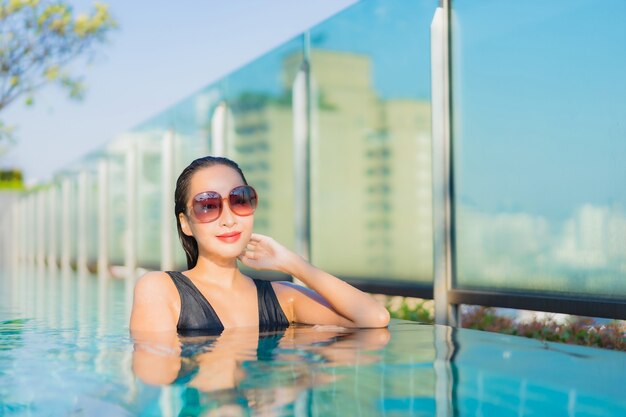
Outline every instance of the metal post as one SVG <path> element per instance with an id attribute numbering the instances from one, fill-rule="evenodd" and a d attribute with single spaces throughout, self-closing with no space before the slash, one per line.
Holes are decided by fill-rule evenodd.
<path id="1" fill-rule="evenodd" d="M 20 216 L 19 232 L 20 238 L 19 237 L 20 245 L 20 255 L 19 260 L 22 265 L 27 264 L 27 248 L 26 244 L 27 240 L 27 229 L 26 227 L 28 215 L 27 208 L 27 195 L 25 194 L 19 198 L 17 205 L 18 204 Z"/>
<path id="2" fill-rule="evenodd" d="M 29 224 L 31 223 L 30 207 L 29 202 L 29 195 L 25 195 L 21 202 L 23 215 L 22 218 L 22 235 L 23 263 L 27 266 L 30 262 L 30 251 L 29 242 L 33 240 L 31 240 Z"/>
<path id="3" fill-rule="evenodd" d="M 227 105 L 225 106 L 224 117 L 224 156 L 232 158 L 236 155 L 235 140 L 236 142 L 235 122 L 233 113 L 230 107 Z"/>
<path id="4" fill-rule="evenodd" d="M 78 179 L 77 214 L 77 270 L 80 275 L 86 273 L 87 269 L 87 193 L 88 173 L 84 170 L 79 173 Z"/>
<path id="5" fill-rule="evenodd" d="M 70 267 L 71 238 L 70 217 L 70 195 L 71 179 L 66 177 L 62 181 L 62 187 L 61 226 L 61 269 L 67 271 Z"/>
<path id="6" fill-rule="evenodd" d="M 126 280 L 127 300 L 130 300 L 134 284 L 137 267 L 137 185 L 137 145 L 134 138 L 129 138 L 128 149 L 126 155 L 126 222 L 125 245 L 125 258 Z"/>
<path id="7" fill-rule="evenodd" d="M 23 218 L 25 214 L 23 210 L 23 196 L 20 196 L 15 203 L 16 211 L 16 232 L 15 230 L 16 238 L 16 248 L 17 248 L 15 256 L 18 265 L 21 265 L 23 263 L 24 255 L 24 245 L 23 241 L 24 237 L 23 222 Z"/>
<path id="8" fill-rule="evenodd" d="M 456 306 L 449 305 L 448 298 L 448 291 L 453 287 L 452 222 L 452 203 L 450 154 L 451 150 L 450 141 L 449 69 L 450 65 L 448 48 L 449 40 L 449 0 L 441 0 L 441 7 L 437 7 L 431 26 L 431 69 L 432 91 L 432 140 L 433 200 L 433 261 L 435 312 L 435 320 L 437 324 L 457 325 L 456 321 Z"/>
<path id="9" fill-rule="evenodd" d="M 17 196 L 13 202 L 12 209 L 13 207 L 13 214 L 11 218 L 13 227 L 12 229 L 11 242 L 13 246 L 12 255 L 12 265 L 15 272 L 15 268 L 20 263 L 22 255 L 22 222 L 20 214 L 21 206 L 20 204 L 21 200 L 20 196 Z"/>
<path id="10" fill-rule="evenodd" d="M 29 193 L 29 236 L 30 258 L 30 265 L 36 265 L 37 260 L 38 244 L 38 234 L 37 225 L 38 221 L 37 208 L 37 191 Z"/>
<path id="11" fill-rule="evenodd" d="M 174 166 L 174 160 L 173 156 L 174 150 L 174 133 L 170 130 L 164 134 L 162 145 L 162 171 L 161 198 L 161 270 L 168 271 L 174 269 L 173 248 L 173 224 L 172 224 L 174 200 L 174 181 L 173 176 Z"/>
<path id="12" fill-rule="evenodd" d="M 97 267 L 99 280 L 105 280 L 108 276 L 108 267 L 109 263 L 108 258 L 109 237 L 108 228 L 108 161 L 104 158 L 99 161 L 98 166 L 98 234 L 98 244 Z"/>
<path id="13" fill-rule="evenodd" d="M 13 211 L 10 205 L 8 212 L 5 216 L 0 216 L 1 221 L 0 246 L 0 266 L 10 265 L 11 252 L 10 247 L 11 247 L 9 239 L 12 233 L 9 220 L 13 215 Z"/>
<path id="14" fill-rule="evenodd" d="M 0 229 L 0 267 L 6 267 L 10 269 L 13 257 L 15 241 L 12 240 L 13 236 L 13 226 L 12 224 L 14 213 L 13 209 L 14 199 L 5 204 L 4 216 L 0 215 L 1 222 Z"/>
<path id="15" fill-rule="evenodd" d="M 45 190 L 40 190 L 34 195 L 36 203 L 34 207 L 36 219 L 36 246 L 37 250 L 36 255 L 36 262 L 41 268 L 45 263 L 45 208 Z"/>
<path id="16" fill-rule="evenodd" d="M 47 201 L 48 210 L 46 210 L 47 214 L 48 238 L 48 247 L 47 262 L 48 266 L 57 267 L 57 225 L 58 221 L 57 216 L 57 189 L 56 185 L 52 185 L 48 190 Z"/>
<path id="17" fill-rule="evenodd" d="M 227 106 L 225 102 L 221 102 L 214 110 L 211 120 L 211 140 L 210 153 L 214 156 L 226 156 L 226 140 Z"/>
<path id="18" fill-rule="evenodd" d="M 295 251 L 306 259 L 310 259 L 310 157 L 310 136 L 309 121 L 310 117 L 309 64 L 305 59 L 294 80 L 292 98 L 293 114 L 294 184 L 295 188 L 294 192 L 295 226 Z"/>
<path id="19" fill-rule="evenodd" d="M 11 264 L 12 254 L 10 237 L 12 237 L 13 233 L 10 220 L 12 219 L 13 215 L 13 210 L 11 205 L 8 214 L 2 217 L 2 233 L 0 237 L 0 246 L 2 254 L 2 259 L 0 263 L 3 266 Z"/>
<path id="20" fill-rule="evenodd" d="M 6 264 L 10 269 L 16 267 L 16 253 L 18 242 L 16 239 L 17 235 L 16 231 L 17 227 L 16 218 L 16 200 L 14 199 L 11 204 L 9 213 L 5 218 L 5 227 L 2 229 L 5 231 L 4 240 L 4 245 L 6 256 Z"/>
<path id="21" fill-rule="evenodd" d="M 34 224 L 35 220 L 34 211 L 34 193 L 29 193 L 25 199 L 25 212 L 27 213 L 25 225 L 27 239 L 25 240 L 26 244 L 27 256 L 27 265 L 33 265 L 35 260 L 35 249 L 34 245 L 35 241 Z"/>
<path id="22" fill-rule="evenodd" d="M 10 234 L 5 235 L 5 246 L 9 255 L 7 266 L 8 264 L 13 271 L 16 270 L 18 263 L 20 247 L 20 229 L 19 194 L 11 201 L 11 208 L 10 215 L 5 218 L 10 229 L 3 229 L 6 230 L 10 230 Z"/>

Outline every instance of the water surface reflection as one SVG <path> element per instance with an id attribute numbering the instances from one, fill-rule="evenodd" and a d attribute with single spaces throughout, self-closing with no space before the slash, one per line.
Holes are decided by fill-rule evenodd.
<path id="1" fill-rule="evenodd" d="M 136 376 L 147 385 L 176 385 L 185 387 L 180 395 L 184 403 L 180 413 L 196 415 L 249 415 L 282 415 L 295 407 L 313 388 L 332 385 L 348 377 L 336 368 L 345 367 L 350 369 L 379 362 L 382 358 L 381 354 L 390 337 L 389 329 L 370 329 L 354 330 L 328 326 L 292 326 L 283 331 L 259 333 L 255 328 L 226 329 L 221 335 L 206 335 L 180 336 L 174 333 L 149 333 L 133 334 L 134 344 L 132 368 Z"/>
<path id="2" fill-rule="evenodd" d="M 255 329 L 228 330 L 217 336 L 164 334 L 129 334 L 126 282 L 48 268 L 34 267 L 0 272 L 0 416 L 66 416 L 70 415 L 107 416 L 219 416 L 376 417 L 468 415 L 561 415 L 626 416 L 625 382 L 626 353 L 558 344 L 512 336 L 393 320 L 388 329 L 352 330 L 326 326 L 293 326 L 281 332 L 260 333 Z"/>

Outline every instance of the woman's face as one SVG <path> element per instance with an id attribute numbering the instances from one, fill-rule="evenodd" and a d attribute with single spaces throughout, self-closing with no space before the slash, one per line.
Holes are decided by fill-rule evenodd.
<path id="1" fill-rule="evenodd" d="M 233 259 L 242 253 L 250 239 L 253 227 L 254 215 L 240 216 L 232 211 L 227 199 L 222 201 L 222 209 L 218 218 L 212 222 L 201 223 L 194 217 L 192 207 L 194 196 L 207 191 L 213 191 L 219 193 L 223 198 L 228 196 L 231 190 L 238 186 L 244 185 L 244 181 L 237 171 L 225 165 L 215 165 L 196 171 L 191 178 L 187 203 L 186 214 L 179 214 L 182 229 L 185 234 L 194 237 L 198 243 L 199 255 L 210 258 L 219 259 Z"/>

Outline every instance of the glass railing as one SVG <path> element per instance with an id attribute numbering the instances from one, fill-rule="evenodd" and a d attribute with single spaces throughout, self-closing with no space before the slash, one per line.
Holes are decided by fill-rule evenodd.
<path id="1" fill-rule="evenodd" d="M 367 279 L 432 283 L 431 143 L 430 114 L 430 22 L 438 2 L 430 1 L 410 2 L 369 1 L 360 3 L 310 30 L 310 58 L 312 78 L 313 115 L 312 120 L 314 131 L 311 147 L 312 170 L 311 175 L 311 258 L 322 267 L 341 275 Z"/>
<path id="2" fill-rule="evenodd" d="M 604 1 L 601 8 L 595 1 L 480 1 L 456 0 L 452 3 L 453 121 L 456 240 L 456 278 L 458 287 L 533 292 L 572 293 L 626 299 L 626 177 L 626 53 L 626 3 L 620 0 Z"/>
<path id="3" fill-rule="evenodd" d="M 259 195 L 259 205 L 254 217 L 254 228 L 257 233 L 270 235 L 290 248 L 295 249 L 295 194 L 294 169 L 294 129 L 293 90 L 296 77 L 304 60 L 304 39 L 300 36 L 287 42 L 225 78 L 223 84 L 225 111 L 225 133 L 221 153 L 237 162 L 246 176 L 247 181 L 256 189 Z"/>
<path id="4" fill-rule="evenodd" d="M 440 2 L 449 10 L 452 192 L 452 289 L 552 295 L 576 295 L 623 301 L 626 297 L 626 153 L 626 54 L 626 3 L 620 0 L 597 1 L 517 1 L 423 0 L 410 2 L 366 0 L 319 24 L 142 123 L 22 199 L 15 224 L 19 230 L 15 254 L 34 261 L 37 250 L 30 245 L 42 235 L 47 258 L 69 253 L 75 264 L 80 251 L 76 225 L 64 220 L 64 206 L 73 218 L 86 218 L 87 258 L 95 266 L 105 244 L 108 265 L 127 265 L 130 252 L 137 267 L 184 269 L 187 263 L 176 236 L 172 187 L 178 175 L 191 160 L 209 154 L 224 155 L 237 161 L 261 197 L 254 230 L 274 237 L 329 272 L 357 282 L 402 288 L 433 287 L 433 152 L 431 70 L 431 21 Z M 44 221 L 30 222 L 39 207 L 35 195 L 44 191 L 51 208 Z M 75 200 L 82 181 L 87 181 L 84 206 L 63 203 L 64 190 Z M 100 195 L 106 196 L 106 239 L 100 240 Z M 64 230 L 72 235 L 68 250 Z"/>

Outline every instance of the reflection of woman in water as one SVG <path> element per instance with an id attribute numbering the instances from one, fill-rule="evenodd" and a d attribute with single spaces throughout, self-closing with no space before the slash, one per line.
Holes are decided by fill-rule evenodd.
<path id="1" fill-rule="evenodd" d="M 239 167 L 230 159 L 208 156 L 194 161 L 182 172 L 177 181 L 175 193 L 175 212 L 179 236 L 187 256 L 188 270 L 181 272 L 150 272 L 141 277 L 136 284 L 130 326 L 132 332 L 198 332 L 218 334 L 225 329 L 244 327 L 255 327 L 262 331 L 284 329 L 291 323 L 322 324 L 350 327 L 386 327 L 389 321 L 389 315 L 385 308 L 369 295 L 317 268 L 269 237 L 252 233 L 254 213 L 257 203 L 257 193 L 247 183 Z M 237 259 L 247 266 L 256 269 L 278 271 L 295 277 L 305 284 L 308 288 L 288 282 L 271 282 L 252 279 L 242 273 L 237 266 Z M 351 239 L 343 230 L 336 230 L 338 250 Z"/>
<path id="2" fill-rule="evenodd" d="M 197 415 L 244 416 L 253 411 L 255 415 L 276 415 L 272 412 L 291 404 L 314 387 L 334 383 L 338 377 L 329 369 L 336 366 L 354 366 L 377 362 L 380 358 L 377 352 L 384 348 L 390 338 L 387 328 L 365 329 L 343 329 L 332 326 L 292 326 L 283 331 L 260 333 L 252 329 L 240 328 L 225 329 L 219 336 L 179 336 L 181 348 L 179 353 L 163 351 L 149 339 L 136 338 L 133 356 L 133 372 L 146 384 L 170 384 L 182 386 L 181 410 L 179 415 Z"/>

